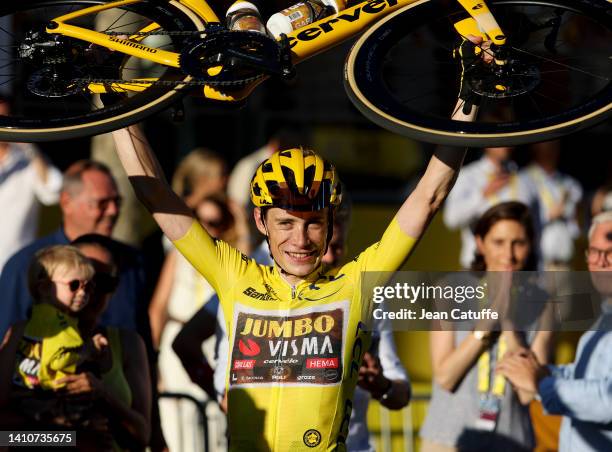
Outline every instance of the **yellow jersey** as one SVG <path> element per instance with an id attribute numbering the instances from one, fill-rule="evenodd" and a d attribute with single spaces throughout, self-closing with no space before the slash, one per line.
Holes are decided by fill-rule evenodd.
<path id="1" fill-rule="evenodd" d="M 260 265 L 223 241 L 213 240 L 195 220 L 185 236 L 174 242 L 176 247 L 210 283 L 218 294 L 229 337 L 229 357 L 226 378 L 228 401 L 229 446 L 232 451 L 305 451 L 344 450 L 352 406 L 351 402 L 362 357 L 369 345 L 369 334 L 364 328 L 370 312 L 371 296 L 361 296 L 372 292 L 362 288 L 362 273 L 366 271 L 387 272 L 397 270 L 412 250 L 416 240 L 401 231 L 395 218 L 388 227 L 380 241 L 371 246 L 349 263 L 325 273 L 320 268 L 294 287 L 284 280 L 276 267 Z"/>

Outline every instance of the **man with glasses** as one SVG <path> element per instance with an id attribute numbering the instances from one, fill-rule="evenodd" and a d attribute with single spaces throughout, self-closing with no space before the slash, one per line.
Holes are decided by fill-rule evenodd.
<path id="1" fill-rule="evenodd" d="M 497 370 L 515 386 L 533 393 L 540 398 L 547 412 L 564 416 L 559 442 L 561 452 L 578 452 L 612 450 L 612 272 L 612 212 L 606 212 L 595 216 L 589 233 L 589 246 L 586 252 L 586 257 L 593 285 L 603 298 L 602 313 L 591 329 L 583 334 L 578 345 L 576 358 L 573 364 L 558 366 L 541 366 L 533 354 L 526 350 L 507 356 L 499 365 Z"/>

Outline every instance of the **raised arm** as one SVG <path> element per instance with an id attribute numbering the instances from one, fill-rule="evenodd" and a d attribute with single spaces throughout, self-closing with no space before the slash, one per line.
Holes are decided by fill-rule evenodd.
<path id="1" fill-rule="evenodd" d="M 139 126 L 130 126 L 130 127 L 113 132 L 118 155 L 138 198 L 151 213 L 162 230 L 171 241 L 177 240 L 185 235 L 192 224 L 193 216 L 190 210 L 180 198 L 174 193 L 166 180 L 160 165 Z"/>
<path id="2" fill-rule="evenodd" d="M 453 186 L 464 158 L 466 150 L 439 147 L 434 153 L 424 174 L 412 192 L 401 207 L 397 215 L 397 220 L 402 231 L 411 237 L 419 239 L 435 214 L 439 209 Z"/>

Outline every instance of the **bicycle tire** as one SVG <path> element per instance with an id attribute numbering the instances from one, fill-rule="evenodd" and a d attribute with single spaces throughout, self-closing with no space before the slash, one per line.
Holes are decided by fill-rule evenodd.
<path id="1" fill-rule="evenodd" d="M 452 59 L 452 40 L 459 41 L 452 24 L 469 15 L 457 5 L 444 12 L 439 1 L 423 0 L 410 5 L 382 19 L 365 32 L 351 49 L 345 64 L 345 88 L 350 99 L 363 114 L 381 127 L 415 139 L 444 145 L 485 147 L 511 146 L 555 139 L 597 124 L 612 116 L 612 18 L 610 3 L 600 0 L 492 0 L 487 2 L 512 44 L 514 30 L 518 52 L 524 52 L 538 67 L 538 83 L 529 94 L 501 100 L 486 100 L 489 109 L 504 109 L 505 119 L 480 119 L 483 108 L 482 101 L 477 121 L 470 123 L 451 120 L 449 116 L 456 101 L 459 83 L 457 65 Z M 567 77 L 567 90 L 572 95 L 559 99 L 550 97 L 544 87 L 559 91 L 559 77 Z M 543 22 L 547 14 L 557 14 L 562 12 L 556 37 L 552 33 L 553 26 L 536 31 L 536 25 L 543 27 L 551 22 Z M 427 53 L 413 58 L 413 67 L 402 66 L 396 59 L 405 51 Z M 433 72 L 419 73 L 420 63 L 428 58 L 437 64 Z M 553 39 L 551 48 L 557 50 L 557 57 L 546 54 L 547 39 Z M 431 39 L 428 47 L 411 50 L 418 40 L 426 42 Z M 531 102 L 541 110 L 530 113 L 526 107 Z M 546 34 L 544 41 L 537 45 L 529 40 L 542 39 L 538 34 Z M 588 45 L 588 36 L 600 38 Z M 524 39 L 524 47 L 517 46 Z M 591 91 L 586 91 L 586 80 Z M 408 87 L 411 78 L 414 86 Z M 568 72 L 561 75 L 552 72 Z M 414 98 L 404 97 L 412 93 Z M 562 39 L 560 48 L 557 40 Z"/>
<path id="2" fill-rule="evenodd" d="M 104 0 L 33 0 L 0 7 L 0 17 L 7 17 L 15 24 L 25 23 L 28 27 L 7 31 L 0 26 L 0 31 L 11 35 L 15 45 L 1 49 L 5 59 L 15 58 L 10 74 L 3 74 L 7 81 L 0 84 L 11 82 L 16 84 L 12 112 L 5 116 L 0 116 L 0 140 L 30 142 L 67 139 L 105 133 L 137 122 L 167 107 L 184 96 L 184 90 L 173 86 L 151 86 L 138 93 L 105 95 L 105 103 L 97 109 L 91 94 L 80 92 L 57 97 L 44 97 L 54 93 L 57 87 L 45 81 L 45 72 L 20 56 L 15 48 L 24 38 L 24 33 L 35 25 L 44 30 L 45 20 L 61 15 L 56 12 L 108 3 Z M 184 13 L 171 2 L 143 2 L 126 5 L 116 13 L 117 17 L 107 28 L 121 33 L 139 30 L 145 24 L 153 21 L 166 31 L 194 31 L 203 29 L 204 23 L 193 14 Z M 161 66 L 136 69 L 129 57 L 119 52 L 113 53 L 106 48 L 90 45 L 84 51 L 103 53 L 105 58 L 99 66 L 85 64 L 72 70 L 87 72 L 92 75 L 117 71 L 117 79 L 125 79 L 129 84 L 129 74 L 152 73 L 161 80 L 186 81 L 191 78 L 178 69 Z M 172 46 L 179 52 L 185 37 L 167 36 L 158 39 L 160 46 Z M 32 94 L 33 87 L 47 87 L 45 95 Z M 92 22 L 95 18 L 87 16 L 84 20 Z M 103 14 L 113 14 L 113 10 L 108 10 Z"/>

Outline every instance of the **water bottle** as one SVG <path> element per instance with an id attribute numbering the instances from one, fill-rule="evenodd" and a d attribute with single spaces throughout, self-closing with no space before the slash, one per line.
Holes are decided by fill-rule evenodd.
<path id="1" fill-rule="evenodd" d="M 261 19 L 258 8 L 253 3 L 246 1 L 237 1 L 231 5 L 226 14 L 227 26 L 229 30 L 236 31 L 253 31 L 266 34 L 266 30 Z"/>
<path id="2" fill-rule="evenodd" d="M 269 33 L 276 38 L 279 38 L 282 33 L 286 34 L 310 24 L 330 15 L 335 14 L 344 8 L 345 4 L 343 0 L 304 0 L 271 16 L 267 22 L 266 27 Z"/>

